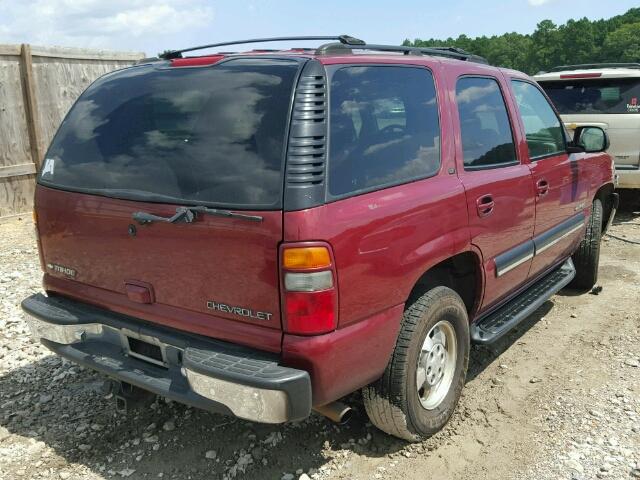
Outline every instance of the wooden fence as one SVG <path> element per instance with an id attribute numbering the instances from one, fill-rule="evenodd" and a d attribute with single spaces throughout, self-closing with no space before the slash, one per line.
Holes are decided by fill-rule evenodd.
<path id="1" fill-rule="evenodd" d="M 144 57 L 143 53 L 130 53 L 55 47 L 41 47 L 26 45 L 0 45 L 0 220 L 29 212 L 32 206 L 35 183 L 35 173 L 40 165 L 50 141 L 60 123 L 75 100 L 90 83 L 107 72 L 133 64 Z"/>

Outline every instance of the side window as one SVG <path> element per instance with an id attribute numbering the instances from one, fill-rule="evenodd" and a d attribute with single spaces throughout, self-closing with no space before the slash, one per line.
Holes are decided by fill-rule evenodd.
<path id="1" fill-rule="evenodd" d="M 518 161 L 506 106 L 497 81 L 494 79 L 482 77 L 463 77 L 458 80 L 456 88 L 456 100 L 459 113 L 464 166 L 466 170 L 493 168 L 514 164 Z"/>
<path id="2" fill-rule="evenodd" d="M 547 100 L 537 87 L 527 82 L 512 80 L 512 85 L 519 111 L 523 121 L 530 156 L 531 160 L 546 156 L 560 153 L 566 151 L 564 132 L 563 126 Z"/>
<path id="3" fill-rule="evenodd" d="M 342 196 L 362 191 L 367 191 L 435 175 L 440 167 L 440 130 L 435 88 L 432 75 L 428 70 L 420 68 L 377 66 L 343 67 L 335 72 L 331 80 L 330 111 L 329 193 L 333 196 Z"/>

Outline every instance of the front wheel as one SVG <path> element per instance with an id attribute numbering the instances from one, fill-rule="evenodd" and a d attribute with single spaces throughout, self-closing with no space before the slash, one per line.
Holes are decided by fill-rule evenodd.
<path id="1" fill-rule="evenodd" d="M 585 236 L 572 258 L 576 271 L 576 275 L 568 287 L 580 290 L 589 290 L 596 284 L 598 276 L 599 260 L 603 218 L 603 207 L 600 199 L 594 199 L 592 206 L 591 214 L 589 218 Z"/>
<path id="2" fill-rule="evenodd" d="M 382 431 L 409 441 L 419 441 L 432 435 L 444 427 L 455 409 L 465 382 L 470 347 L 468 317 L 464 303 L 457 293 L 446 287 L 437 287 L 424 294 L 406 308 L 395 348 L 386 370 L 380 379 L 363 389 L 364 405 L 371 422 Z"/>

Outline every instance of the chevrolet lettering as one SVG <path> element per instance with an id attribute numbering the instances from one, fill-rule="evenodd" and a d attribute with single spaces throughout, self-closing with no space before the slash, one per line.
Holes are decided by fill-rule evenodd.
<path id="1" fill-rule="evenodd" d="M 207 301 L 207 308 L 211 310 L 216 310 L 222 312 L 230 313 L 235 315 L 261 320 L 270 320 L 272 316 L 272 313 L 259 311 L 254 311 L 254 310 L 242 307 L 229 305 L 222 303 L 214 301 Z"/>

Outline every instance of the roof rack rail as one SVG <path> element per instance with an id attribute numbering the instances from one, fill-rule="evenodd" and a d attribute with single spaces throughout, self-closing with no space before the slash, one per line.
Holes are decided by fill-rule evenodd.
<path id="1" fill-rule="evenodd" d="M 319 46 L 315 53 L 319 55 L 332 53 L 349 52 L 356 50 L 366 50 L 401 53 L 408 55 L 432 55 L 485 64 L 489 63 L 486 58 L 467 52 L 462 49 L 454 47 L 415 47 L 373 44 L 368 44 L 364 43 L 360 44 L 329 43 Z"/>
<path id="2" fill-rule="evenodd" d="M 160 55 L 160 58 L 167 60 L 170 59 L 181 58 L 183 53 L 188 52 L 216 47 L 234 45 L 256 43 L 288 41 L 338 40 L 340 44 L 353 46 L 366 44 L 362 40 L 346 35 L 339 35 L 337 36 L 303 36 L 283 37 L 261 38 L 233 41 L 205 45 L 187 48 L 185 49 L 168 51 Z"/>
<path id="3" fill-rule="evenodd" d="M 565 65 L 552 68 L 549 72 L 557 72 L 571 70 L 585 70 L 605 68 L 625 68 L 640 69 L 640 63 L 591 63 L 589 64 Z"/>

